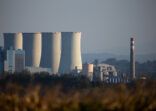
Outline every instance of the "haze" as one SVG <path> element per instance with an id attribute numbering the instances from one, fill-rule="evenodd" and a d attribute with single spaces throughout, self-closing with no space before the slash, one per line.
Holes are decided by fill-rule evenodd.
<path id="1" fill-rule="evenodd" d="M 143 54 L 156 53 L 155 47 L 156 37 L 156 0 L 0 0 L 0 33 L 9 32 L 44 32 L 67 31 L 79 31 L 83 32 L 82 41 L 82 53 L 99 53 L 106 52 L 118 54 L 129 54 L 129 38 L 133 36 L 136 40 L 136 46 L 137 54 Z"/>

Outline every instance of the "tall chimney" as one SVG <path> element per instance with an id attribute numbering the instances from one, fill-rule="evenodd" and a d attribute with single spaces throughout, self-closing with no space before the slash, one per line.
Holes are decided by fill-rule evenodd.
<path id="1" fill-rule="evenodd" d="M 131 79 L 135 80 L 134 79 L 136 78 L 135 71 L 135 54 L 134 50 L 135 50 L 134 42 L 134 38 L 130 38 L 130 75 Z"/>

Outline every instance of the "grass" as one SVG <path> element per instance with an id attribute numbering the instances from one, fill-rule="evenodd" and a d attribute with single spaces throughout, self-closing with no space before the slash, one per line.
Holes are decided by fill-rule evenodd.
<path id="1" fill-rule="evenodd" d="M 3 111 L 101 111 L 114 110 L 119 111 L 117 110 L 130 111 L 149 111 L 156 110 L 156 80 L 151 80 L 153 81 L 141 81 L 135 82 L 132 84 L 107 84 L 102 85 L 83 88 L 69 88 L 66 91 L 63 85 L 57 84 L 54 86 L 36 85 L 29 84 L 26 87 L 19 84 L 13 83 L 8 83 L 2 86 L 1 84 L 0 99 L 0 110 Z"/>

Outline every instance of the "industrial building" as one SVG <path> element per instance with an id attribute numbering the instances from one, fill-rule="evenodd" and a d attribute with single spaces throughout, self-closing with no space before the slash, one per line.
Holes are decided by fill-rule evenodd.
<path id="1" fill-rule="evenodd" d="M 16 49 L 21 49 L 25 50 L 26 58 L 25 57 L 26 61 L 26 65 L 37 67 L 41 66 L 40 65 L 41 58 L 42 44 L 42 34 L 40 32 L 32 33 L 24 33 L 21 32 L 17 33 L 4 33 L 4 38 L 5 48 L 6 50 L 10 48 L 12 45 L 13 47 L 13 49 L 18 50 Z"/>
<path id="2" fill-rule="evenodd" d="M 16 72 L 20 72 L 24 70 L 25 68 L 25 51 L 20 49 L 16 50 L 13 50 L 13 48 L 9 48 L 11 49 L 7 50 L 7 60 L 5 62 L 5 66 L 4 64 L 5 68 L 5 71 L 12 73 Z"/>
<path id="3" fill-rule="evenodd" d="M 84 65 L 83 63 L 82 75 L 86 76 L 90 81 L 98 81 L 110 83 L 115 83 L 120 82 L 120 77 L 118 76 L 116 68 L 114 66 L 107 64 L 91 64 L 85 63 Z"/>
<path id="4" fill-rule="evenodd" d="M 15 49 L 14 51 L 12 47 L 8 50 L 7 51 L 7 59 L 5 63 L 5 65 L 8 67 L 4 69 L 7 69 L 4 71 L 7 71 L 11 73 L 14 73 L 15 71 Z"/>
<path id="5" fill-rule="evenodd" d="M 51 74 L 81 74 L 86 76 L 89 80 L 94 81 L 99 81 L 112 83 L 123 82 L 127 81 L 127 77 L 123 77 L 118 75 L 114 66 L 107 64 L 101 64 L 95 63 L 95 65 L 86 63 L 82 65 L 81 50 L 81 36 L 82 36 L 81 32 L 63 32 L 43 33 L 39 32 L 33 33 L 24 33 L 21 32 L 17 33 L 5 33 L 1 40 L 4 40 L 4 49 L 8 49 L 8 47 L 13 46 L 13 48 L 8 50 L 7 52 L 7 60 L 3 62 L 1 62 L 3 59 L 1 55 L 0 58 L 0 69 L 1 73 L 3 68 L 5 71 L 14 72 L 19 72 L 25 69 L 25 64 L 27 65 L 26 69 L 30 71 L 31 73 L 42 72 L 48 72 Z M 134 38 L 131 38 L 130 41 L 130 79 L 133 80 L 136 78 L 135 71 L 135 53 Z M 47 67 L 48 68 L 43 68 L 43 67 Z"/>
<path id="6" fill-rule="evenodd" d="M 82 67 L 81 48 L 81 32 L 55 32 L 46 34 L 44 33 L 39 32 L 33 33 L 24 33 L 18 32 L 20 33 L 5 33 L 4 36 L 5 49 L 8 49 L 8 47 L 13 46 L 13 49 L 18 50 L 16 49 L 21 49 L 25 50 L 25 56 L 26 66 L 35 67 L 46 67 L 51 68 L 51 70 L 52 74 L 56 74 L 61 73 L 61 74 L 70 73 L 79 73 L 82 71 Z M 45 42 L 43 47 L 42 45 L 42 40 L 46 41 L 46 45 Z M 14 55 L 12 52 L 12 56 Z M 41 36 L 44 35 L 44 37 Z M 7 66 L 7 65 L 8 64 L 4 65 Z M 29 46 L 28 44 L 29 42 Z M 30 62 L 31 60 L 31 64 Z M 42 62 L 42 66 L 41 64 Z"/>
<path id="7" fill-rule="evenodd" d="M 98 64 L 94 66 L 94 80 L 97 81 L 107 81 L 108 80 L 110 76 L 114 76 L 115 77 L 116 76 L 117 78 L 117 72 L 115 67 L 111 65 L 107 64 Z"/>
<path id="8" fill-rule="evenodd" d="M 25 51 L 20 49 L 16 50 L 15 51 L 15 72 L 20 72 L 24 70 L 25 68 Z"/>
<path id="9" fill-rule="evenodd" d="M 93 70 L 94 72 L 93 68 L 94 70 L 94 65 L 92 64 L 85 63 L 84 65 L 83 63 L 82 75 L 86 76 L 90 81 L 93 81 Z"/>

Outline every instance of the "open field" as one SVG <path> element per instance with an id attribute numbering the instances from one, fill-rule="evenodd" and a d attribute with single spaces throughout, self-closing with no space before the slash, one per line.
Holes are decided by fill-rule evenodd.
<path id="1" fill-rule="evenodd" d="M 84 79 L 79 79 L 79 85 L 75 85 L 78 83 L 71 81 L 76 78 L 66 78 L 68 77 L 57 79 L 55 77 L 55 82 L 43 82 L 43 80 L 48 77 L 38 79 L 42 82 L 32 83 L 32 77 L 28 78 L 24 80 L 25 77 L 20 77 L 21 82 L 22 80 L 21 85 L 17 78 L 18 76 L 14 77 L 13 76 L 9 77 L 5 77 L 1 78 L 0 83 L 0 110 L 3 111 L 99 111 L 110 110 L 114 110 L 135 111 L 133 110 L 141 111 L 145 111 L 156 110 L 156 80 L 146 81 L 142 81 L 134 82 L 130 84 L 96 84 L 84 82 Z M 66 82 L 59 82 L 64 81 Z"/>

